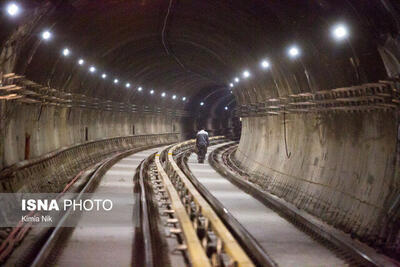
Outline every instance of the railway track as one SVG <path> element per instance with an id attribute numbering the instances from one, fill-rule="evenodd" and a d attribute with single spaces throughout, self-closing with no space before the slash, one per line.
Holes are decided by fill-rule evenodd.
<path id="1" fill-rule="evenodd" d="M 140 222 L 128 227 L 118 226 L 119 230 L 112 227 L 87 226 L 78 224 L 76 227 L 64 227 L 65 222 L 73 215 L 76 219 L 76 211 L 68 209 L 42 244 L 35 244 L 41 249 L 33 255 L 27 255 L 21 265 L 38 266 L 48 266 L 55 265 L 60 266 L 81 265 L 79 264 L 88 265 L 113 263 L 118 263 L 118 260 L 108 261 L 104 255 L 113 251 L 105 248 L 103 240 L 104 236 L 111 237 L 108 241 L 110 247 L 121 245 L 127 245 L 126 249 L 130 253 L 125 253 L 124 257 L 119 258 L 123 263 L 127 258 L 129 263 L 131 259 L 131 241 L 129 233 L 132 227 L 134 228 L 135 236 L 139 236 L 141 232 L 147 234 L 148 220 L 147 214 L 140 213 L 135 222 Z M 141 190 L 132 193 L 130 184 L 137 165 L 138 171 L 133 179 L 133 183 L 142 180 L 142 170 L 147 162 L 141 160 L 151 153 L 155 153 L 156 149 L 148 149 L 143 151 L 144 148 L 139 148 L 126 151 L 115 155 L 98 166 L 79 193 L 75 200 L 83 199 L 85 193 L 92 193 L 94 198 L 98 194 L 103 194 L 115 188 L 122 188 L 130 193 L 133 199 L 138 196 L 142 199 L 144 192 Z M 98 219 L 101 221 L 105 217 L 113 217 L 120 214 L 114 213 L 109 214 L 100 214 Z M 98 234 L 93 243 L 87 239 L 87 235 Z M 149 259 L 148 247 L 144 247 L 145 260 Z M 118 232 L 124 232 L 128 238 L 120 239 Z M 135 205 L 135 209 L 127 209 L 126 214 L 133 213 L 137 208 Z M 80 214 L 80 220 L 85 220 L 85 213 Z M 141 153 L 145 154 L 136 159 L 131 157 L 140 155 Z M 119 172 L 118 176 L 113 175 L 113 172 Z M 129 171 L 124 171 L 124 168 L 129 168 Z M 132 207 L 128 205 L 125 207 Z"/>
<path id="2" fill-rule="evenodd" d="M 90 174 L 78 197 L 88 192 L 99 193 L 109 192 L 116 193 L 126 193 L 130 196 L 112 213 L 100 214 L 98 218 L 99 222 L 106 221 L 112 216 L 129 223 L 115 227 L 104 226 L 90 227 L 78 223 L 76 227 L 63 227 L 63 221 L 68 219 L 70 211 L 66 212 L 58 225 L 51 229 L 37 241 L 32 249 L 26 252 L 23 258 L 15 262 L 14 266 L 45 266 L 50 265 L 65 266 L 78 265 L 93 266 L 100 265 L 127 266 L 288 266 L 295 262 L 300 250 L 291 251 L 283 246 L 278 248 L 285 254 L 280 256 L 270 244 L 282 244 L 281 240 L 274 240 L 275 234 L 266 238 L 265 233 L 285 228 L 290 229 L 300 240 L 292 240 L 287 236 L 287 242 L 305 246 L 316 254 L 307 263 L 315 261 L 321 267 L 321 257 L 325 256 L 332 261 L 322 266 L 378 266 L 382 265 L 365 253 L 320 229 L 293 211 L 266 197 L 256 188 L 238 176 L 245 175 L 234 163 L 231 158 L 234 142 L 229 142 L 222 137 L 214 137 L 210 139 L 213 146 L 209 158 L 210 164 L 195 164 L 191 155 L 194 143 L 194 139 L 166 147 L 132 150 L 120 154 L 98 165 Z M 232 198 L 224 199 L 224 195 L 213 189 L 204 174 L 213 171 L 212 165 L 221 175 L 212 181 L 221 184 L 224 191 L 236 187 L 230 194 Z M 277 225 L 268 225 L 265 215 L 281 223 Z M 298 266 L 303 266 L 305 262 L 298 261 Z M 81 220 L 85 221 L 85 214 L 81 214 Z"/>
<path id="3" fill-rule="evenodd" d="M 269 255 L 270 259 L 280 266 L 290 266 L 294 264 L 300 266 L 397 266 L 395 262 L 374 252 L 369 248 L 364 250 L 363 246 L 356 246 L 354 242 L 347 240 L 328 231 L 296 209 L 284 204 L 284 201 L 265 193 L 256 186 L 246 181 L 246 174 L 235 165 L 232 159 L 232 154 L 236 145 L 235 142 L 228 142 L 213 148 L 209 156 L 209 164 L 197 166 L 193 158 L 186 156 L 182 163 L 182 168 L 201 193 L 206 196 L 218 214 L 231 229 L 240 241 L 250 244 L 254 241 Z M 254 239 L 242 238 L 243 232 L 247 232 Z M 302 246 L 307 247 L 306 252 L 296 248 Z M 243 210 L 244 207 L 252 211 L 249 213 Z M 256 251 L 253 247 L 251 251 Z"/>
<path id="4" fill-rule="evenodd" d="M 5 262 L 16 266 L 65 266 L 78 265 L 93 266 L 97 265 L 174 266 L 255 266 L 247 255 L 207 202 L 190 183 L 176 164 L 171 154 L 178 148 L 186 148 L 184 143 L 164 149 L 157 148 L 141 151 L 126 151 L 98 165 L 91 173 L 75 200 L 79 200 L 87 193 L 99 194 L 106 191 L 116 193 L 127 191 L 131 196 L 130 205 L 126 206 L 123 213 L 99 214 L 98 219 L 99 223 L 113 217 L 123 220 L 127 218 L 131 220 L 129 226 L 107 227 L 92 227 L 80 223 L 87 220 L 87 216 L 83 211 L 76 227 L 64 227 L 64 223 L 69 220 L 73 211 L 67 210 L 54 228 L 49 229 L 34 242 L 27 251 L 20 253 L 18 258 L 14 257 L 12 262 Z M 223 138 L 217 137 L 213 142 Z"/>

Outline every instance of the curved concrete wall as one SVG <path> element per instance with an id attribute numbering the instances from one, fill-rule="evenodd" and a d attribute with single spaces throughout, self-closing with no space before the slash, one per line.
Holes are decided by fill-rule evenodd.
<path id="1" fill-rule="evenodd" d="M 111 156 L 119 155 L 133 149 L 138 150 L 147 148 L 153 146 L 167 144 L 175 142 L 179 140 L 179 134 L 173 133 L 167 133 L 163 134 L 139 135 L 113 138 L 99 140 L 76 145 L 49 153 L 39 158 L 20 162 L 9 167 L 0 172 L 0 192 L 29 192 L 33 193 L 42 192 L 60 192 L 71 179 L 81 171 L 92 168 L 95 165 Z"/>
<path id="2" fill-rule="evenodd" d="M 385 227 L 389 227 L 386 216 L 390 207 L 399 191 L 399 181 L 396 177 L 396 151 L 397 121 L 394 113 L 374 112 L 376 113 L 334 113 L 323 115 L 287 115 L 286 120 L 288 157 L 285 148 L 283 116 L 251 117 L 242 119 L 242 131 L 241 140 L 235 158 L 241 166 L 254 175 L 252 179 L 264 189 L 284 199 L 330 223 L 365 240 L 377 243 L 386 242 Z"/>
<path id="3" fill-rule="evenodd" d="M 92 140 L 122 136 L 128 136 L 134 134 L 148 134 L 174 132 L 181 132 L 181 122 L 180 118 L 159 114 L 150 114 L 111 112 L 86 109 L 64 108 L 17 103 L 8 102 L 6 107 L 3 111 L 6 116 L 6 121 L 2 121 L 0 145 L 0 169 L 25 159 L 25 150 L 29 148 L 29 158 L 36 157 L 63 147 Z M 27 137 L 30 144 L 26 147 Z M 87 129 L 87 141 L 86 139 L 86 127 Z"/>

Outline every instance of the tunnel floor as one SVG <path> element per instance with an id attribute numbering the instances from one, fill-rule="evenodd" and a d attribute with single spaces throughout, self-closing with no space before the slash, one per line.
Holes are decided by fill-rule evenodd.
<path id="1" fill-rule="evenodd" d="M 338 250 L 331 246 L 329 237 L 324 241 L 307 231 L 261 201 L 242 187 L 234 183 L 212 163 L 216 152 L 237 144 L 223 137 L 215 137 L 208 151 L 208 160 L 201 164 L 197 162 L 197 155 L 192 152 L 194 140 L 190 140 L 169 146 L 160 146 L 140 151 L 122 158 L 111 165 L 100 178 L 91 197 L 98 200 L 112 195 L 116 202 L 111 211 L 83 212 L 76 225 L 70 228 L 57 225 L 49 239 L 54 245 L 40 247 L 40 242 L 33 247 L 41 252 L 33 256 L 33 266 L 42 266 L 34 263 L 40 262 L 57 266 L 167 266 L 171 264 L 175 266 L 218 266 L 236 264 L 240 266 L 347 266 L 359 265 L 395 266 L 396 262 L 382 256 L 378 256 L 367 250 L 359 251 L 344 246 Z M 5 265 L 19 262 L 17 254 Z M 34 240 L 35 230 L 28 240 Z M 221 154 L 216 154 L 221 164 Z M 56 234 L 65 230 L 66 235 Z"/>
<path id="2" fill-rule="evenodd" d="M 243 225 L 277 263 L 280 266 L 346 266 L 345 262 L 339 258 L 332 252 L 325 248 L 306 234 L 298 229 L 274 211 L 265 206 L 259 201 L 236 186 L 213 169 L 207 161 L 203 164 L 197 163 L 197 155 L 193 154 L 189 158 L 188 165 L 190 169 L 199 182 L 205 186 L 222 204 L 226 209 L 230 213 Z M 222 142 L 222 144 L 210 147 L 209 153 L 218 148 L 227 144 Z"/>
<path id="3" fill-rule="evenodd" d="M 155 148 L 136 153 L 120 160 L 109 169 L 102 178 L 100 183 L 93 195 L 93 198 L 101 198 L 110 194 L 122 194 L 123 198 L 110 212 L 85 213 L 80 220 L 69 239 L 59 244 L 64 246 L 59 249 L 59 254 L 51 265 L 62 266 L 130 266 L 132 259 L 132 248 L 134 236 L 133 225 L 135 200 L 133 196 L 133 177 L 139 164 L 150 155 L 159 150 Z M 87 226 L 85 221 L 97 221 L 99 224 L 92 226 Z"/>

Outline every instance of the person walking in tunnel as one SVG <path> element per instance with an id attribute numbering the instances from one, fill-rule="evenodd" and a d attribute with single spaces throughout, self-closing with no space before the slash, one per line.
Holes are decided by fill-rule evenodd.
<path id="1" fill-rule="evenodd" d="M 208 132 L 201 128 L 201 129 L 198 133 L 197 131 L 196 140 L 196 146 L 198 158 L 198 162 L 200 163 L 204 163 L 204 160 L 207 152 L 207 148 L 209 145 L 209 143 Z"/>

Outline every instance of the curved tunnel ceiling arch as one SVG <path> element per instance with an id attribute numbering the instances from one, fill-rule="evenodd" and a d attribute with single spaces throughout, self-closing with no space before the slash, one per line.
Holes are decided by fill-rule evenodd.
<path id="1" fill-rule="evenodd" d="M 377 33 L 392 23 L 393 17 L 379 17 L 385 8 L 382 3 L 351 3 L 347 1 L 322 1 L 295 3 L 291 1 L 196 1 L 188 2 L 175 0 L 167 1 L 79 1 L 52 1 L 57 5 L 54 11 L 36 26 L 36 33 L 53 25 L 54 39 L 47 44 L 41 44 L 37 50 L 32 51 L 25 47 L 25 54 L 33 53 L 33 59 L 26 70 L 27 77 L 40 82 L 46 82 L 52 76 L 54 86 L 65 90 L 78 92 L 82 90 L 117 100 L 124 99 L 128 96 L 137 95 L 133 100 L 154 103 L 154 99 L 129 92 L 122 86 L 115 92 L 111 90 L 112 86 L 90 76 L 78 68 L 74 62 L 60 62 L 60 49 L 64 46 L 70 45 L 73 54 L 81 56 L 107 72 L 110 78 L 114 76 L 135 86 L 142 86 L 147 89 L 153 88 L 158 92 L 166 91 L 168 95 L 175 94 L 192 98 L 207 94 L 216 88 L 225 87 L 229 90 L 229 84 L 234 76 L 239 75 L 243 69 L 250 68 L 254 75 L 247 83 L 238 85 L 234 90 L 243 90 L 247 93 L 234 92 L 239 101 L 256 102 L 261 98 L 301 92 L 305 90 L 319 90 L 352 85 L 358 82 L 348 73 L 353 71 L 348 61 L 352 54 L 348 45 L 335 43 L 329 39 L 329 26 L 336 22 L 345 21 L 351 26 L 353 46 L 358 52 L 366 81 L 373 81 L 386 75 L 383 64 L 368 65 L 379 57 L 376 47 L 381 41 Z M 296 42 L 302 50 L 301 62 L 291 62 L 285 55 L 286 47 Z M 269 58 L 274 66 L 269 75 L 263 74 L 258 63 L 264 58 Z M 306 81 L 303 66 L 306 66 L 310 78 Z M 165 22 L 165 32 L 164 47 L 162 37 Z M 20 62 L 19 69 L 23 69 L 24 62 Z M 168 6 L 171 2 L 171 9 L 168 14 Z"/>

